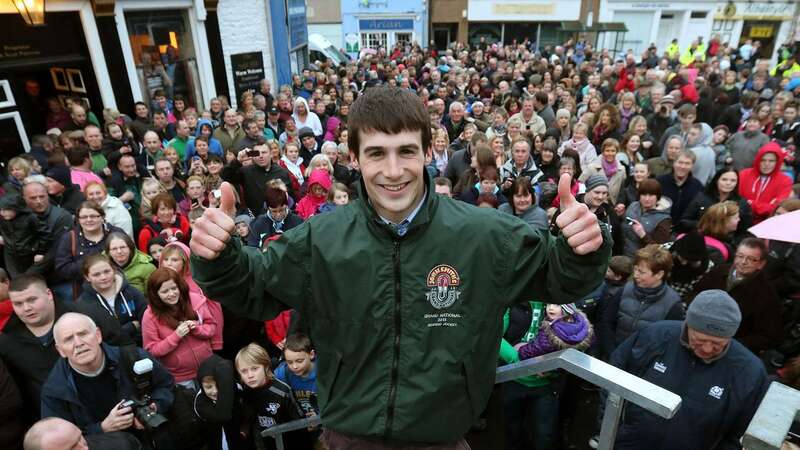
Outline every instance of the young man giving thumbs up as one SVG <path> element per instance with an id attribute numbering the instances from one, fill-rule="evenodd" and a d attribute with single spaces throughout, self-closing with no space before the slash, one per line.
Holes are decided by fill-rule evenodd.
<path id="1" fill-rule="evenodd" d="M 262 253 L 230 238 L 234 231 L 232 187 L 224 183 L 221 209 L 208 209 L 196 223 L 191 242 L 193 276 L 205 293 L 239 314 L 259 320 L 271 319 L 284 309 L 294 308 L 307 319 L 318 356 L 317 379 L 325 442 L 331 450 L 402 448 L 469 449 L 462 437 L 483 410 L 492 389 L 501 334 L 503 312 L 513 302 L 535 300 L 551 303 L 569 303 L 583 296 L 602 282 L 612 244 L 592 213 L 570 195 L 568 174 L 558 184 L 562 212 L 556 220 L 561 231 L 558 236 L 533 230 L 520 219 L 439 196 L 425 170 L 425 156 L 431 152 L 430 120 L 420 99 L 408 91 L 397 88 L 373 88 L 352 104 L 348 121 L 349 147 L 358 161 L 362 176 L 359 199 L 328 214 L 320 215 L 287 232 Z"/>

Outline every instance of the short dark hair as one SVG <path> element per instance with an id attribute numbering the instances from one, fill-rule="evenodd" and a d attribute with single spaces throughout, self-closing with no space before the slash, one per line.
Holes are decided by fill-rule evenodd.
<path id="1" fill-rule="evenodd" d="M 683 117 L 690 114 L 697 116 L 697 110 L 696 108 L 693 104 L 688 103 L 682 104 L 678 110 L 678 116 Z"/>
<path id="2" fill-rule="evenodd" d="M 439 176 L 441 177 L 438 177 L 434 178 L 434 184 L 437 186 L 446 186 L 452 189 L 452 182 L 449 178 Z"/>
<path id="3" fill-rule="evenodd" d="M 288 201 L 286 192 L 279 188 L 273 187 L 268 187 L 266 190 L 265 197 L 268 208 L 277 208 L 283 206 L 288 206 Z"/>
<path id="4" fill-rule="evenodd" d="M 90 157 L 90 153 L 88 148 L 84 145 L 79 145 L 67 151 L 67 158 L 69 163 L 71 167 L 79 166 L 88 158 Z"/>
<path id="5" fill-rule="evenodd" d="M 38 274 L 23 274 L 12 279 L 9 288 L 9 292 L 18 292 L 23 291 L 35 285 L 43 289 L 48 289 L 47 283 L 44 277 Z"/>
<path id="6" fill-rule="evenodd" d="M 358 157 L 360 153 L 361 132 L 376 131 L 391 134 L 397 134 L 403 131 L 420 131 L 421 137 L 422 151 L 426 153 L 431 144 L 430 119 L 422 102 L 416 95 L 405 89 L 394 87 L 376 87 L 368 90 L 354 102 L 349 113 L 348 124 L 349 128 L 348 143 L 348 148 Z"/>
<path id="7" fill-rule="evenodd" d="M 313 349 L 311 341 L 309 337 L 303 334 L 299 333 L 287 335 L 284 348 L 291 351 L 296 352 L 303 352 L 310 353 Z"/>
<path id="8" fill-rule="evenodd" d="M 758 238 L 753 237 L 749 237 L 742 240 L 739 245 L 740 247 L 742 246 L 758 250 L 760 254 L 761 260 L 765 259 L 768 254 L 768 248 L 765 240 Z"/>
<path id="9" fill-rule="evenodd" d="M 634 265 L 638 265 L 640 263 L 645 263 L 655 275 L 659 270 L 664 272 L 664 279 L 667 279 L 673 266 L 673 262 L 671 253 L 657 244 L 652 244 L 640 249 L 636 252 L 634 260 Z"/>
<path id="10" fill-rule="evenodd" d="M 638 195 L 656 195 L 657 198 L 660 199 L 662 194 L 662 190 L 660 184 L 657 180 L 653 179 L 644 179 L 640 184 L 638 190 Z"/>

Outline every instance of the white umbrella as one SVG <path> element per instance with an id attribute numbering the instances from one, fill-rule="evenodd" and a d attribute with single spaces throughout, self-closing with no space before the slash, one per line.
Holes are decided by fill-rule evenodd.
<path id="1" fill-rule="evenodd" d="M 800 244 L 800 210 L 774 216 L 754 226 L 750 227 L 748 231 L 760 238 L 796 243 Z"/>

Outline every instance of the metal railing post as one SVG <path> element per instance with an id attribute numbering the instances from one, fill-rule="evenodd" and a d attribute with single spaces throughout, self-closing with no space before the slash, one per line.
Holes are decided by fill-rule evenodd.
<path id="1" fill-rule="evenodd" d="M 745 450 L 779 450 L 793 422 L 800 419 L 800 391 L 794 389 L 777 382 L 772 382 L 746 431 L 742 441 Z"/>
<path id="2" fill-rule="evenodd" d="M 624 400 L 618 395 L 613 393 L 609 393 L 606 400 L 604 414 L 602 420 L 601 430 L 598 445 L 598 450 L 613 450 L 613 446 L 615 442 L 620 418 L 623 410 Z"/>

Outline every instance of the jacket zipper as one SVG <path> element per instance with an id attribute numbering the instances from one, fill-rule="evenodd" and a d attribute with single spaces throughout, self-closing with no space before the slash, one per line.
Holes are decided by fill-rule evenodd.
<path id="1" fill-rule="evenodd" d="M 390 376 L 390 385 L 388 398 L 386 426 L 384 435 L 387 440 L 391 437 L 391 431 L 393 422 L 397 391 L 400 352 L 401 320 L 400 257 L 400 241 L 396 239 L 394 243 L 393 263 L 394 281 L 394 329 L 393 352 L 392 366 Z"/>

